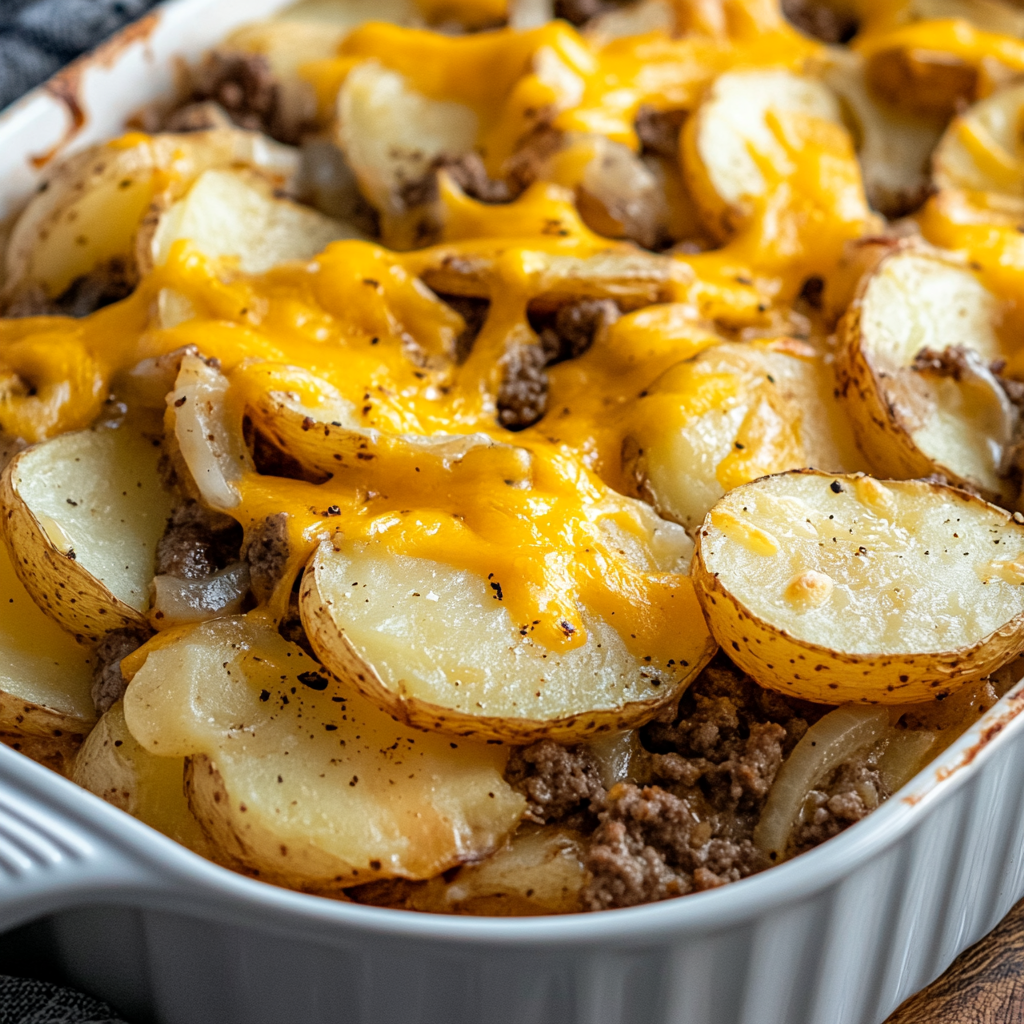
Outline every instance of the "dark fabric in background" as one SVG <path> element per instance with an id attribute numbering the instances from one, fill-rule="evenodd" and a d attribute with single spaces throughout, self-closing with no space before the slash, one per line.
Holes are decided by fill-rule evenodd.
<path id="1" fill-rule="evenodd" d="M 0 108 L 5 107 L 25 92 L 42 82 L 60 68 L 154 6 L 154 0 L 0 0 Z"/>
<path id="2" fill-rule="evenodd" d="M 154 0 L 0 0 L 0 108 L 5 107 L 85 51 L 92 48 L 154 5 Z M 0 1024 L 124 1024 L 109 1007 L 85 995 L 44 981 L 26 977 L 10 977 L 0 973 Z M 0 954 L 0 970 L 23 966 L 12 962 L 15 958 Z M 43 973 L 47 973 L 45 964 L 37 964 Z"/>
<path id="3" fill-rule="evenodd" d="M 31 979 L 0 976 L 0 1024 L 123 1024 L 106 1005 L 82 994 L 45 982 Z"/>

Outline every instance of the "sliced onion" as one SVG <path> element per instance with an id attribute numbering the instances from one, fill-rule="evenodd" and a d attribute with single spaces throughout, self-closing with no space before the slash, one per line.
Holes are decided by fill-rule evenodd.
<path id="1" fill-rule="evenodd" d="M 604 737 L 590 741 L 587 745 L 596 762 L 603 786 L 610 791 L 618 782 L 628 781 L 637 782 L 643 773 L 643 763 L 647 758 L 635 730 L 631 730 L 624 733 Z"/>
<path id="2" fill-rule="evenodd" d="M 174 433 L 183 459 L 205 503 L 214 509 L 225 510 L 235 507 L 240 502 L 240 496 L 234 484 L 241 479 L 244 471 L 251 463 L 239 431 L 233 430 L 225 406 L 225 398 L 229 385 L 226 377 L 215 367 L 196 355 L 183 356 L 174 391 L 167 396 L 167 403 L 174 414 L 175 422 Z"/>
<path id="3" fill-rule="evenodd" d="M 187 580 L 169 575 L 161 575 L 154 578 L 154 599 L 149 617 L 159 629 L 182 624 L 202 621 L 222 615 L 238 613 L 241 609 L 243 600 L 249 589 L 249 570 L 247 564 L 238 562 L 202 580 Z"/>
<path id="4" fill-rule="evenodd" d="M 827 714 L 810 728 L 781 767 L 770 791 L 760 820 L 754 832 L 754 842 L 775 864 L 783 860 L 794 823 L 807 795 L 816 784 L 859 751 L 872 745 L 885 736 L 890 724 L 888 709 L 850 704 L 842 706 Z"/>
<path id="5" fill-rule="evenodd" d="M 893 729 L 887 746 L 878 761 L 878 767 L 883 782 L 890 793 L 894 793 L 909 781 L 938 753 L 940 741 L 939 734 L 931 731 L 917 730 L 899 730 Z"/>

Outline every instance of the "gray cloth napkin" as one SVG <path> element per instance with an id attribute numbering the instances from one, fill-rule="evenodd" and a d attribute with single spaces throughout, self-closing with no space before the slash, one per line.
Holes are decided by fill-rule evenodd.
<path id="1" fill-rule="evenodd" d="M 138 17 L 154 5 L 154 0 L 0 0 L 0 109 L 41 82 L 78 55 L 92 48 L 126 24 Z"/>
<path id="2" fill-rule="evenodd" d="M 88 996 L 43 981 L 5 976 L 0 976 L 0 1024 L 125 1024 L 108 1006 Z"/>

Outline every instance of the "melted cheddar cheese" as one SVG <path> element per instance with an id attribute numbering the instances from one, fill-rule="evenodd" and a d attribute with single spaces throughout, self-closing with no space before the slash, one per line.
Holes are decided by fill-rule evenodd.
<path id="1" fill-rule="evenodd" d="M 296 572 L 323 538 L 380 538 L 389 550 L 470 570 L 489 580 L 523 630 L 553 650 L 584 643 L 583 608 L 616 625 L 634 654 L 671 660 L 680 629 L 704 629 L 688 578 L 628 558 L 606 527 L 611 523 L 651 552 L 622 463 L 623 443 L 644 416 L 647 429 L 677 430 L 735 399 L 735 380 L 715 373 L 688 374 L 685 361 L 727 337 L 785 338 L 793 329 L 792 307 L 809 278 L 829 282 L 848 243 L 880 227 L 865 200 L 853 140 L 844 126 L 814 117 L 770 111 L 765 122 L 775 144 L 771 154 L 750 151 L 768 186 L 735 223 L 729 240 L 712 251 L 649 254 L 602 296 L 617 298 L 624 314 L 584 355 L 551 368 L 548 412 L 536 425 L 512 434 L 495 419 L 503 359 L 513 345 L 539 343 L 528 313 L 575 295 L 587 297 L 586 266 L 635 259 L 638 248 L 600 235 L 583 223 L 575 201 L 580 171 L 566 155 L 512 203 L 486 204 L 468 197 L 443 173 L 440 178 L 441 238 L 431 246 L 401 253 L 364 241 L 335 242 L 314 260 L 247 276 L 179 241 L 165 264 L 150 271 L 130 298 L 79 320 L 50 317 L 0 321 L 0 429 L 32 443 L 95 423 L 109 397 L 127 393 L 130 371 L 141 361 L 193 345 L 227 375 L 229 420 L 240 438 L 264 395 L 281 392 L 311 412 L 310 423 L 330 427 L 339 409 L 373 440 L 365 457 L 316 482 L 261 474 L 247 464 L 229 512 L 249 531 L 277 512 L 287 511 L 291 559 Z M 315 89 L 322 121 L 328 122 L 347 76 L 370 61 L 396 72 L 416 94 L 471 111 L 478 149 L 490 174 L 497 177 L 525 138 L 542 125 L 571 137 L 600 136 L 638 152 L 635 122 L 640 108 L 693 111 L 715 77 L 729 70 L 776 69 L 809 74 L 824 48 L 790 27 L 769 0 L 700 4 L 677 1 L 677 34 L 660 31 L 598 43 L 561 21 L 522 31 L 506 28 L 462 36 L 371 22 L 346 35 L 335 57 L 303 63 L 300 74 Z M 892 5 L 877 3 L 864 12 L 859 46 L 868 60 L 879 53 L 937 51 L 977 68 L 992 58 L 1011 71 L 1024 69 L 1024 43 L 955 21 L 903 23 Z M 1016 300 L 1024 257 L 1019 229 L 989 224 L 971 206 L 937 198 L 925 209 L 924 232 L 936 244 L 969 251 L 1005 296 Z M 777 469 L 803 464 L 799 424 L 768 394 L 745 414 L 734 450 L 716 466 L 718 482 L 727 489 Z M 454 466 L 382 439 L 455 434 L 492 438 Z M 489 301 L 487 319 L 464 362 L 452 356 L 466 323 L 428 287 Z M 807 353 L 820 360 L 826 331 L 812 315 Z M 273 596 L 267 610 L 279 619 L 287 611 L 287 586 Z M 658 401 L 637 403 L 661 379 Z M 172 318 L 161 315 L 170 302 L 186 313 Z M 501 5 L 488 4 L 488 18 L 501 18 Z M 109 145 L 124 148 L 138 140 L 130 135 Z M 465 4 L 429 4 L 457 13 Z"/>

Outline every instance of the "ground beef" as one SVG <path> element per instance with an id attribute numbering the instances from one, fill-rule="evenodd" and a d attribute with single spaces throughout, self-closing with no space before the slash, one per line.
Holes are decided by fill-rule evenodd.
<path id="1" fill-rule="evenodd" d="M 538 823 L 563 821 L 571 814 L 583 810 L 603 807 L 605 799 L 605 790 L 600 778 L 597 763 L 585 747 L 564 747 L 551 740 L 543 740 L 525 748 L 517 748 L 510 756 L 506 770 L 506 779 L 526 796 L 529 801 L 525 819 Z"/>
<path id="2" fill-rule="evenodd" d="M 547 355 L 540 344 L 524 343 L 514 343 L 507 350 L 501 361 L 503 374 L 497 398 L 498 423 L 507 429 L 515 431 L 531 426 L 540 420 L 546 410 L 548 389 L 548 381 L 546 371 Z"/>
<path id="3" fill-rule="evenodd" d="M 451 356 L 457 364 L 463 363 L 468 356 L 486 320 L 490 305 L 487 299 L 441 294 L 440 298 L 462 316 L 466 325 L 464 329 L 455 340 Z"/>
<path id="4" fill-rule="evenodd" d="M 45 315 L 83 317 L 99 309 L 125 298 L 132 293 L 138 282 L 138 275 L 134 262 L 120 256 L 114 256 L 87 273 L 74 279 L 58 297 L 52 299 L 38 286 L 27 289 L 15 296 L 4 311 L 4 316 L 11 318 Z"/>
<path id="5" fill-rule="evenodd" d="M 491 203 L 506 203 L 517 197 L 521 189 L 517 191 L 512 183 L 504 180 L 490 178 L 480 155 L 474 152 L 452 159 L 442 158 L 438 165 L 439 169 L 444 169 L 458 186 L 468 195 L 482 202 Z"/>
<path id="6" fill-rule="evenodd" d="M 399 199 L 406 210 L 436 202 L 439 197 L 437 174 L 443 170 L 462 191 L 478 201 L 494 204 L 506 203 L 517 197 L 521 191 L 505 180 L 490 178 L 479 154 L 473 152 L 455 156 L 439 156 L 422 176 L 403 183 L 399 189 Z"/>
<path id="7" fill-rule="evenodd" d="M 542 123 L 527 136 L 506 163 L 504 178 L 491 178 L 479 153 L 473 152 L 455 156 L 443 155 L 434 160 L 424 175 L 400 185 L 398 196 L 406 210 L 434 203 L 439 198 L 437 172 L 444 170 L 464 193 L 481 202 L 492 204 L 508 203 L 519 197 L 538 177 L 544 163 L 561 145 L 562 133 Z"/>
<path id="8" fill-rule="evenodd" d="M 613 300 L 583 299 L 560 307 L 549 325 L 541 327 L 539 334 L 542 347 L 545 353 L 548 365 L 581 356 L 590 348 L 599 331 L 615 322 L 621 313 Z"/>
<path id="9" fill-rule="evenodd" d="M 787 19 L 796 27 L 807 34 L 829 44 L 846 43 L 857 33 L 859 27 L 857 19 L 852 11 L 843 11 L 819 0 L 782 0 L 782 10 Z"/>
<path id="10" fill-rule="evenodd" d="M 242 536 L 241 528 L 236 521 L 225 515 L 210 510 L 190 498 L 176 507 L 169 518 L 164 534 L 157 545 L 155 575 L 169 575 L 188 580 L 204 579 L 238 559 Z"/>
<path id="11" fill-rule="evenodd" d="M 520 143 L 516 151 L 506 162 L 504 172 L 513 196 L 518 196 L 539 178 L 546 162 L 563 144 L 563 134 L 548 123 L 541 122 Z"/>
<path id="12" fill-rule="evenodd" d="M 102 714 L 124 696 L 127 684 L 122 675 L 120 665 L 121 660 L 137 650 L 152 634 L 149 630 L 127 627 L 109 632 L 97 646 L 94 653 L 95 661 L 91 694 L 91 698 L 98 714 Z"/>
<path id="13" fill-rule="evenodd" d="M 791 842 L 791 854 L 801 853 L 831 838 L 868 814 L 890 795 L 873 761 L 865 756 L 839 766 L 828 784 L 821 789 L 812 790 L 804 806 L 804 822 L 796 827 Z"/>
<path id="14" fill-rule="evenodd" d="M 290 553 L 287 532 L 287 513 L 282 512 L 267 517 L 262 525 L 257 528 L 251 537 L 246 553 L 246 559 L 249 565 L 251 586 L 253 593 L 259 601 L 263 601 L 269 598 L 285 571 Z"/>
<path id="15" fill-rule="evenodd" d="M 679 159 L 679 134 L 686 112 L 682 110 L 659 110 L 643 104 L 638 110 L 635 121 L 635 129 L 645 152 L 659 155 L 674 161 Z"/>
<path id="16" fill-rule="evenodd" d="M 583 904 L 591 910 L 630 906 L 712 888 L 743 878 L 767 866 L 767 862 L 748 837 L 736 840 L 713 835 L 716 827 L 695 812 L 690 800 L 653 785 L 642 789 L 629 783 L 617 786 L 609 793 L 607 809 L 602 812 L 584 863 L 591 875 L 583 893 Z"/>
<path id="17" fill-rule="evenodd" d="M 642 745 L 650 752 L 648 785 L 620 784 L 609 793 L 585 861 L 590 877 L 583 895 L 589 909 L 627 906 L 709 888 L 742 878 L 768 865 L 752 842 L 753 831 L 782 760 L 808 729 L 808 722 L 827 710 L 791 701 L 758 686 L 720 655 L 683 696 L 678 709 L 641 730 Z"/>
<path id="18" fill-rule="evenodd" d="M 555 17 L 563 19 L 578 27 L 585 25 L 588 21 L 600 14 L 613 10 L 624 5 L 606 0 L 554 0 L 554 11 Z"/>
<path id="19" fill-rule="evenodd" d="M 161 127 L 165 130 L 186 131 L 222 126 L 224 117 L 230 123 L 247 130 L 260 131 L 284 142 L 293 144 L 298 142 L 306 126 L 292 123 L 285 117 L 280 100 L 280 86 L 265 55 L 231 50 L 214 50 L 196 67 L 191 70 L 188 90 L 180 103 L 166 115 Z"/>

